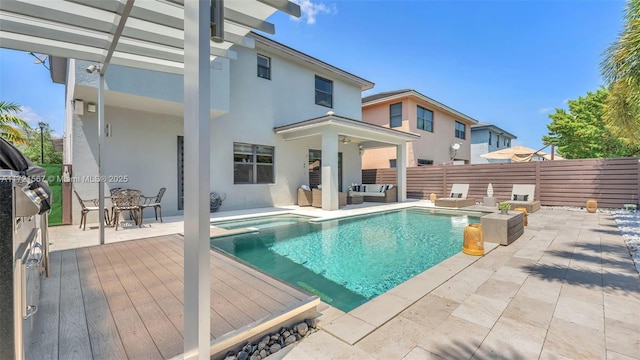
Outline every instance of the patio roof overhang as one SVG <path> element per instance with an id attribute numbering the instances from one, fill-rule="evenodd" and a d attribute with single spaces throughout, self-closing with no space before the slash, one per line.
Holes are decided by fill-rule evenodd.
<path id="1" fill-rule="evenodd" d="M 302 121 L 287 125 L 274 128 L 274 132 L 282 136 L 284 140 L 295 140 L 313 136 L 320 136 L 329 129 L 334 129 L 338 132 L 339 136 L 346 136 L 352 142 L 357 143 L 365 149 L 369 148 L 382 147 L 393 145 L 400 145 L 420 139 L 420 135 L 388 128 L 369 123 L 332 114 L 328 114 L 320 117 Z"/>

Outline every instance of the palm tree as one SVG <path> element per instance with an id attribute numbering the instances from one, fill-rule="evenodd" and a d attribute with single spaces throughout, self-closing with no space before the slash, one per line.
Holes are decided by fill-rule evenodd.
<path id="1" fill-rule="evenodd" d="M 22 131 L 14 126 L 25 128 L 29 126 L 24 120 L 12 114 L 20 112 L 21 108 L 19 105 L 10 102 L 0 101 L 0 136 L 10 142 L 18 144 L 27 144 L 27 140 L 23 135 Z"/>
<path id="2" fill-rule="evenodd" d="M 601 68 L 604 79 L 609 87 L 610 92 L 606 103 L 604 117 L 605 122 L 613 128 L 620 136 L 633 143 L 640 144 L 640 105 L 640 0 L 629 0 L 626 6 L 625 24 L 618 38 L 604 53 L 604 59 L 601 64 Z"/>

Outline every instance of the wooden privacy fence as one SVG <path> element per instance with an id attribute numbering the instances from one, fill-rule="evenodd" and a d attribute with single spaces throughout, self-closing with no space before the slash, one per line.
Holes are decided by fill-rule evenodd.
<path id="1" fill-rule="evenodd" d="M 592 159 L 543 161 L 520 163 L 478 164 L 468 165 L 438 165 L 407 168 L 407 198 L 428 199 L 430 194 L 434 193 L 439 197 L 447 196 L 453 183 L 469 183 L 469 197 L 481 202 L 489 183 L 493 184 L 494 196 L 500 201 L 506 200 L 511 196 L 512 184 L 536 184 L 535 198 L 545 206 L 585 206 L 587 200 L 596 199 L 599 207 L 612 208 L 622 208 L 624 204 L 638 204 L 638 197 L 640 193 L 640 158 L 617 158 L 615 159 Z M 396 169 L 373 169 L 362 171 L 362 183 L 396 183 Z"/>

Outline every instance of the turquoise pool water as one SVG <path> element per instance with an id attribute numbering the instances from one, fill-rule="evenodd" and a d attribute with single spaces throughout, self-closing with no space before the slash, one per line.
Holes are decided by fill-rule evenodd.
<path id="1" fill-rule="evenodd" d="M 315 223 L 306 221 L 262 228 L 259 232 L 211 240 L 211 246 L 238 258 L 276 277 L 314 293 L 324 301 L 344 311 L 349 311 L 461 251 L 464 227 L 471 223 L 479 223 L 479 216 L 445 214 L 422 208 L 409 208 L 395 211 Z"/>

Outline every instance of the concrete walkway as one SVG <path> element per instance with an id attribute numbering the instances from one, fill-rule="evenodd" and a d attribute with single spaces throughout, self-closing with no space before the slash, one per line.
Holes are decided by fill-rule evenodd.
<path id="1" fill-rule="evenodd" d="M 640 279 L 612 216 L 604 213 L 591 214 L 577 211 L 543 209 L 529 216 L 529 224 L 523 236 L 509 246 L 501 246 L 471 264 L 352 346 L 323 330 L 316 332 L 296 345 L 284 349 L 271 357 L 289 359 L 548 359 L 640 359 Z M 319 322 L 323 328 L 358 326 L 344 321 L 344 314 L 326 305 Z"/>

